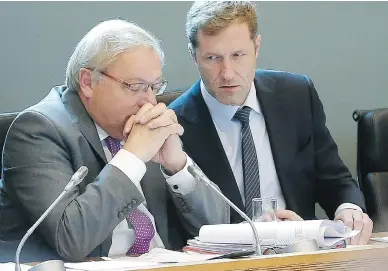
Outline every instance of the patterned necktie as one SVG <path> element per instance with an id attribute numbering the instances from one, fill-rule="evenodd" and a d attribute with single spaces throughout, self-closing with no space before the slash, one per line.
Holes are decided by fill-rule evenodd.
<path id="1" fill-rule="evenodd" d="M 134 229 L 136 238 L 134 243 L 132 247 L 128 250 L 127 255 L 136 255 L 143 254 L 149 251 L 150 243 L 155 234 L 155 230 L 151 220 L 147 215 L 136 208 L 128 215 L 127 219 L 132 225 Z M 120 140 L 116 139 L 112 137 L 108 136 L 105 140 L 107 146 L 112 155 L 112 157 L 117 154 L 120 149 Z"/>
<path id="2" fill-rule="evenodd" d="M 249 107 L 245 106 L 243 108 L 238 110 L 234 116 L 234 118 L 240 121 L 242 125 L 241 129 L 242 141 L 242 160 L 243 168 L 244 186 L 245 204 L 246 214 L 250 217 L 252 217 L 252 198 L 260 198 L 260 189 L 259 166 L 255 146 L 251 131 L 249 124 L 249 118 L 251 110 Z"/>

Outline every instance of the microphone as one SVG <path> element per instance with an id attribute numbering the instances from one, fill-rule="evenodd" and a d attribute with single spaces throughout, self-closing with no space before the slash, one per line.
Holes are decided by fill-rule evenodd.
<path id="1" fill-rule="evenodd" d="M 17 248 L 15 258 L 15 271 L 21 271 L 20 263 L 19 259 L 22 248 L 27 239 L 31 236 L 34 231 L 47 216 L 63 197 L 84 179 L 88 172 L 88 168 L 85 166 L 81 166 L 72 176 L 70 180 L 62 192 L 55 200 L 46 210 L 33 225 L 26 233 L 21 240 Z M 56 260 L 54 261 L 50 261 L 44 262 L 33 267 L 28 271 L 36 271 L 51 270 L 53 271 L 58 270 L 65 271 L 64 263 L 60 260 Z"/>
<path id="2" fill-rule="evenodd" d="M 251 219 L 241 210 L 232 202 L 220 191 L 218 189 L 208 178 L 196 164 L 195 163 L 192 165 L 188 166 L 188 171 L 196 180 L 204 182 L 207 186 L 211 187 L 224 201 L 244 218 L 250 225 L 252 229 L 254 237 L 254 241 L 253 245 L 254 249 L 256 255 L 261 255 L 262 253 L 261 246 L 260 246 L 258 234 L 256 228 L 253 223 Z"/>

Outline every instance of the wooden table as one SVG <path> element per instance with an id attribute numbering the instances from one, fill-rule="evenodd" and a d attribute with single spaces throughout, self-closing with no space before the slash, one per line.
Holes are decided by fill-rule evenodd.
<path id="1" fill-rule="evenodd" d="M 157 268 L 145 269 L 151 271 L 233 271 L 246 271 L 299 270 L 341 270 L 380 271 L 388 271 L 388 243 L 375 242 L 371 241 L 368 245 L 333 250 L 321 251 L 307 254 L 303 253 L 293 253 L 287 254 L 262 256 L 258 258 L 231 260 L 218 260 L 193 264 L 176 264 Z M 373 235 L 379 237 L 388 236 L 388 233 L 379 233 Z"/>
<path id="2" fill-rule="evenodd" d="M 388 243 L 376 242 L 371 241 L 370 244 L 363 246 L 350 247 L 342 249 L 329 250 L 307 253 L 294 253 L 275 255 L 269 255 L 252 258 L 233 260 L 217 260 L 194 263 L 176 264 L 165 265 L 158 267 L 154 267 L 147 269 L 127 269 L 130 270 L 167 271 L 253 271 L 296 270 L 300 271 L 305 270 L 341 270 L 346 271 L 350 270 L 371 271 L 388 271 Z M 388 232 L 375 234 L 372 236 L 379 237 L 388 236 Z"/>

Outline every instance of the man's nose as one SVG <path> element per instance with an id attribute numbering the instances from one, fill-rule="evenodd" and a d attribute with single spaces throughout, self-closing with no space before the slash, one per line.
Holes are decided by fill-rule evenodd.
<path id="1" fill-rule="evenodd" d="M 225 81 L 228 81 L 233 79 L 235 75 L 235 71 L 233 66 L 231 60 L 225 58 L 222 63 L 222 68 L 221 72 L 222 76 Z"/>
<path id="2" fill-rule="evenodd" d="M 157 103 L 156 96 L 154 92 L 153 91 L 152 86 L 149 86 L 146 92 L 145 93 L 147 102 L 152 103 L 150 104 L 156 105 Z"/>
<path id="3" fill-rule="evenodd" d="M 147 103 L 151 103 L 152 105 L 156 105 L 157 103 L 156 96 L 152 90 L 151 86 L 148 86 L 150 87 L 146 90 L 148 91 L 144 91 L 140 93 L 137 93 L 142 96 L 139 100 L 137 105 L 140 107 Z"/>

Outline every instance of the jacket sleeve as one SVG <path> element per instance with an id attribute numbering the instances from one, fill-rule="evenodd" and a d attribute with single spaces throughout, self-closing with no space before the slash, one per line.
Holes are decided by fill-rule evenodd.
<path id="1" fill-rule="evenodd" d="M 26 219 L 32 225 L 52 203 L 62 191 L 76 170 L 70 154 L 68 142 L 49 119 L 41 113 L 33 111 L 26 111 L 19 115 L 11 126 L 5 144 L 3 160 L 3 177 L 7 192 L 15 203 L 19 205 Z M 60 256 L 69 261 L 77 261 L 82 260 L 95 248 L 111 235 L 114 228 L 135 208 L 144 200 L 143 196 L 127 176 L 114 166 L 107 164 L 93 181 L 89 179 L 85 188 L 81 193 L 79 185 L 68 193 L 64 197 L 37 229 L 40 234 L 45 240 Z"/>

